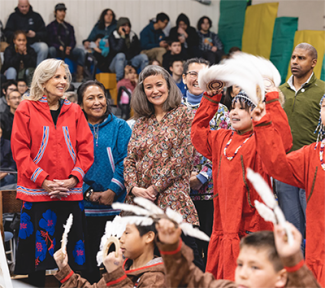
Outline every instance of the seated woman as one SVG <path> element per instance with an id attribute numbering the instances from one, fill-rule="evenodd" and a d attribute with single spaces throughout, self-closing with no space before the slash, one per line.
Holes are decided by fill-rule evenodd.
<path id="1" fill-rule="evenodd" d="M 104 9 L 101 14 L 99 20 L 95 25 L 91 31 L 87 39 L 83 41 L 84 48 L 87 50 L 93 47 L 90 47 L 90 42 L 94 42 L 96 37 L 98 34 L 102 34 L 105 36 L 109 36 L 116 28 L 116 22 L 117 24 L 115 13 L 110 9 Z"/>
<path id="2" fill-rule="evenodd" d="M 101 238 L 104 234 L 106 222 L 113 220 L 115 216 L 119 214 L 119 210 L 112 209 L 111 204 L 114 202 L 124 202 L 126 194 L 123 175 L 124 168 L 123 161 L 127 154 L 127 147 L 131 134 L 131 130 L 125 121 L 116 117 L 110 112 L 104 86 L 98 81 L 91 80 L 82 84 L 78 89 L 78 103 L 83 110 L 88 122 L 89 127 L 93 134 L 95 159 L 93 164 L 89 170 L 85 175 L 83 189 L 85 196 L 84 202 L 87 228 L 86 239 L 86 251 L 88 251 L 87 259 L 88 267 L 87 271 L 84 275 L 91 283 L 100 281 L 100 274 L 97 265 L 96 257 L 99 247 Z"/>
<path id="3" fill-rule="evenodd" d="M 176 27 L 173 27 L 170 31 L 169 37 L 172 39 L 176 39 L 178 38 L 182 44 L 182 51 L 185 51 L 189 57 L 190 58 L 194 57 L 198 57 L 202 54 L 201 53 L 199 49 L 199 37 L 194 27 L 190 26 L 190 22 L 188 17 L 185 14 L 181 13 L 178 17 L 176 21 Z"/>
<path id="4" fill-rule="evenodd" d="M 192 170 L 194 150 L 191 140 L 190 132 L 193 115 L 191 110 L 181 104 L 182 96 L 180 91 L 168 72 L 161 67 L 150 65 L 141 72 L 138 83 L 132 95 L 131 106 L 134 110 L 137 121 L 134 125 L 131 139 L 128 148 L 128 154 L 124 162 L 124 177 L 128 195 L 126 201 L 131 204 L 134 196 L 147 198 L 163 209 L 170 208 L 182 214 L 185 221 L 198 226 L 199 221 L 196 209 L 189 195 L 190 191 L 190 175 Z M 196 263 L 202 267 L 203 263 L 200 258 L 194 238 L 183 236 L 183 240 L 194 250 Z"/>
<path id="5" fill-rule="evenodd" d="M 27 44 L 27 37 L 25 31 L 15 31 L 13 38 L 13 43 L 7 47 L 4 53 L 4 62 L 2 67 L 2 71 L 6 76 L 8 80 L 12 79 L 17 81 L 17 74 L 19 79 L 26 79 L 27 86 L 31 86 L 30 85 L 36 65 L 37 54 L 34 49 Z"/>

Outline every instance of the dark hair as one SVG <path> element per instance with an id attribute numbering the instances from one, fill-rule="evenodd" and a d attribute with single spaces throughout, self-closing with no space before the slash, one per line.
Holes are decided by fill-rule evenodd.
<path id="1" fill-rule="evenodd" d="M 15 80 L 8 80 L 2 84 L 1 88 L 3 91 L 4 89 L 6 93 L 8 88 L 8 87 L 12 85 L 15 85 L 17 88 L 17 81 Z M 2 94 L 2 91 L 1 92 Z"/>
<path id="2" fill-rule="evenodd" d="M 17 85 L 18 83 L 19 82 L 25 82 L 26 86 L 27 85 L 27 81 L 23 78 L 19 78 L 21 79 L 17 79 Z"/>
<path id="3" fill-rule="evenodd" d="M 208 66 L 210 65 L 209 61 L 206 60 L 202 58 L 190 58 L 192 59 L 188 59 L 184 64 L 184 67 L 183 74 L 186 74 L 188 71 L 189 65 L 195 63 L 200 64 L 204 64 Z"/>
<path id="4" fill-rule="evenodd" d="M 242 51 L 241 50 L 239 47 L 233 46 L 235 47 L 231 47 L 229 50 L 228 55 L 227 53 L 227 58 L 230 58 L 233 53 L 238 51 Z"/>
<path id="5" fill-rule="evenodd" d="M 27 40 L 27 35 L 25 31 L 20 30 L 16 30 L 13 35 L 13 40 L 14 40 L 19 36 L 17 35 L 23 34 Z"/>
<path id="6" fill-rule="evenodd" d="M 159 12 L 156 16 L 156 24 L 158 21 L 165 22 L 163 21 L 168 20 L 169 23 L 170 19 L 168 15 L 162 12 L 160 14 Z"/>
<path id="7" fill-rule="evenodd" d="M 83 83 L 79 86 L 77 90 L 78 100 L 78 104 L 80 107 L 83 102 L 83 97 L 86 90 L 89 86 L 94 85 L 98 86 L 104 93 L 106 100 L 107 104 L 107 108 L 105 114 L 103 115 L 103 119 L 107 118 L 111 113 L 110 109 L 108 96 L 105 89 L 104 85 L 96 80 L 90 80 Z M 88 119 L 87 114 L 84 112 L 86 119 Z"/>
<path id="8" fill-rule="evenodd" d="M 294 49 L 300 49 L 307 50 L 312 59 L 316 59 L 317 61 L 318 56 L 317 51 L 311 44 L 307 43 L 301 43 L 297 45 Z"/>
<path id="9" fill-rule="evenodd" d="M 105 37 L 105 35 L 103 34 L 97 34 L 94 39 L 94 43 L 95 42 L 99 39 L 101 39 Z"/>
<path id="10" fill-rule="evenodd" d="M 149 117 L 155 113 L 154 105 L 148 101 L 147 97 L 144 90 L 143 82 L 147 77 L 152 76 L 161 75 L 165 80 L 167 84 L 168 88 L 168 96 L 166 100 L 163 105 L 163 111 L 169 111 L 181 104 L 182 96 L 180 91 L 175 82 L 169 73 L 162 67 L 153 65 L 148 65 L 150 66 L 146 66 L 140 74 L 138 83 L 135 88 L 131 100 L 131 106 L 134 110 L 135 114 L 134 118 L 137 119 L 141 117 Z"/>
<path id="11" fill-rule="evenodd" d="M 231 110 L 233 97 L 231 96 L 232 90 L 232 85 L 227 88 L 221 101 L 221 103 L 225 105 L 228 109 L 229 110 Z"/>
<path id="12" fill-rule="evenodd" d="M 249 247 L 253 248 L 257 250 L 261 250 L 267 252 L 269 261 L 271 262 L 276 272 L 280 271 L 284 268 L 278 253 L 276 249 L 274 237 L 274 233 L 271 231 L 260 231 L 248 235 L 240 240 L 240 250 L 244 247 Z"/>
<path id="13" fill-rule="evenodd" d="M 201 30 L 201 26 L 205 19 L 207 19 L 209 23 L 210 27 L 209 28 L 213 27 L 212 26 L 212 21 L 209 17 L 205 16 L 202 16 L 198 21 L 197 26 L 197 30 L 199 31 Z"/>
<path id="14" fill-rule="evenodd" d="M 172 67 L 175 62 L 182 62 L 182 64 L 184 60 L 180 57 L 174 57 L 176 58 L 172 58 L 172 59 L 169 63 L 169 67 Z"/>
<path id="15" fill-rule="evenodd" d="M 249 102 L 244 99 L 239 97 L 237 99 L 236 97 L 232 99 L 231 105 L 229 111 L 230 111 L 235 108 L 235 103 L 238 101 L 240 105 L 240 107 L 245 109 L 245 111 L 249 112 L 253 110 L 256 107 L 252 107 L 252 106 Z"/>
<path id="16" fill-rule="evenodd" d="M 174 43 L 176 43 L 174 42 L 180 43 L 180 40 L 178 38 L 172 37 L 168 37 L 166 40 L 166 41 L 168 45 L 169 46 L 170 46 Z"/>
<path id="17" fill-rule="evenodd" d="M 109 9 L 104 9 L 101 14 L 99 19 L 99 23 L 98 28 L 102 30 L 105 29 L 105 22 L 104 18 L 107 12 L 110 11 L 112 12 L 113 18 L 112 23 L 115 22 L 116 18 L 116 16 L 113 10 L 108 8 Z"/>
<path id="18" fill-rule="evenodd" d="M 7 96 L 6 94 L 6 97 L 9 101 L 10 97 L 9 99 L 10 95 L 14 92 L 18 92 L 21 96 L 21 93 L 17 90 L 19 89 L 13 89 L 15 90 L 11 90 Z"/>
<path id="19" fill-rule="evenodd" d="M 148 66 L 149 65 L 154 65 L 152 64 L 154 61 L 158 62 L 159 65 L 157 66 L 161 66 L 161 64 L 159 60 L 155 58 L 150 61 L 149 62 Z"/>
<path id="20" fill-rule="evenodd" d="M 138 230 L 141 237 L 147 233 L 149 232 L 153 232 L 156 236 L 157 232 L 155 225 L 156 225 L 154 222 L 153 224 L 145 226 L 139 225 L 135 225 L 137 229 Z"/>

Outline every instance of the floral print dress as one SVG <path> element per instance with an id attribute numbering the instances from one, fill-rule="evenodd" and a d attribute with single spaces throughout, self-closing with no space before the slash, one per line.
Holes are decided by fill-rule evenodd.
<path id="1" fill-rule="evenodd" d="M 128 149 L 128 155 L 124 161 L 124 175 L 125 183 L 128 193 L 133 187 L 148 188 L 152 184 L 158 193 L 157 198 L 155 202 L 160 208 L 165 209 L 169 207 L 183 215 L 184 220 L 195 225 L 199 225 L 197 212 L 193 203 L 189 195 L 190 191 L 190 187 L 189 180 L 193 165 L 194 148 L 191 142 L 190 130 L 193 117 L 193 112 L 183 105 L 179 106 L 166 113 L 159 123 L 154 115 L 147 118 L 143 117 L 139 118 L 134 126 Z M 129 193 L 125 202 L 131 203 L 134 196 Z"/>

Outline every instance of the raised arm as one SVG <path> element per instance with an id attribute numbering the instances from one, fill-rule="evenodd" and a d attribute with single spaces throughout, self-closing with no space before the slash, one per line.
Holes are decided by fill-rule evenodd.
<path id="1" fill-rule="evenodd" d="M 210 121 L 214 116 L 218 110 L 220 99 L 221 101 L 222 94 L 215 95 L 211 97 L 204 94 L 199 107 L 195 115 L 194 119 L 192 123 L 191 134 L 191 139 L 194 146 L 196 150 L 208 159 L 212 160 L 212 133 L 218 133 L 218 131 L 211 131 L 210 126 Z"/>

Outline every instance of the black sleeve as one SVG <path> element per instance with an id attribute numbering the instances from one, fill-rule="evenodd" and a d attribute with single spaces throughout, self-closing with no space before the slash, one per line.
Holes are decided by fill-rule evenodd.
<path id="1" fill-rule="evenodd" d="M 38 41 L 47 42 L 47 32 L 44 21 L 43 21 L 42 17 L 38 14 L 37 15 L 35 18 L 36 25 L 34 26 L 38 27 L 37 31 L 33 31 L 36 33 L 35 40 Z"/>
<path id="2" fill-rule="evenodd" d="M 7 41 L 12 41 L 13 35 L 16 30 L 17 30 L 15 24 L 14 13 L 13 13 L 10 15 L 5 28 L 4 33 L 7 38 Z"/>
<path id="3" fill-rule="evenodd" d="M 22 59 L 22 55 L 20 54 L 15 52 L 15 49 L 13 45 L 9 45 L 5 50 L 4 55 L 4 61 L 2 70 L 5 71 L 10 67 L 15 67 L 13 68 L 18 69 L 20 64 L 20 62 Z"/>
<path id="4" fill-rule="evenodd" d="M 118 53 L 123 51 L 125 47 L 125 39 L 121 37 L 117 39 L 113 36 L 114 31 L 109 37 L 109 42 L 110 50 L 114 51 L 114 52 Z"/>
<path id="5" fill-rule="evenodd" d="M 35 68 L 36 66 L 37 55 L 35 51 L 32 47 L 28 46 L 27 47 L 27 54 L 22 56 L 23 60 L 22 58 L 24 65 L 25 68 Z"/>
<path id="6" fill-rule="evenodd" d="M 199 37 L 197 32 L 195 28 L 193 27 L 189 27 L 187 33 L 188 33 L 188 37 L 186 41 L 188 45 L 189 46 L 191 47 L 195 46 L 199 46 Z"/>

